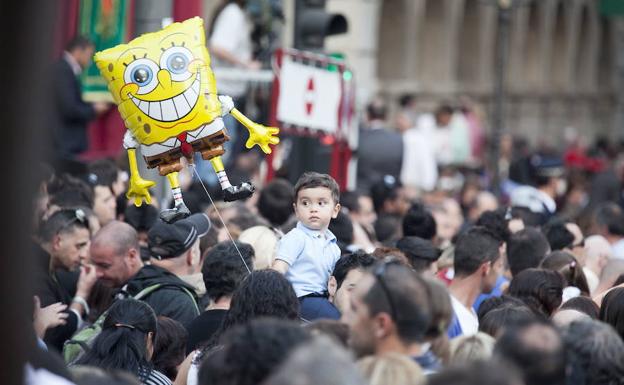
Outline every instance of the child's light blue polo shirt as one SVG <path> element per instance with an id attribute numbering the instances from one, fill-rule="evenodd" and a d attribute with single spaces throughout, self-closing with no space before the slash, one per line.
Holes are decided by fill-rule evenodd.
<path id="1" fill-rule="evenodd" d="M 285 276 L 291 283 L 298 298 L 313 293 L 322 293 L 327 291 L 327 283 L 337 261 L 340 257 L 340 250 L 336 242 L 336 238 L 332 232 L 327 230 L 324 237 L 320 231 L 307 228 L 299 221 L 295 228 L 282 237 L 278 245 L 276 259 L 282 260 L 290 266 Z"/>

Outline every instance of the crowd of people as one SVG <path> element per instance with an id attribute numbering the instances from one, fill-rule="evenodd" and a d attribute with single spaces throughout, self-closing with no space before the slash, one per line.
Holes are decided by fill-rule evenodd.
<path id="1" fill-rule="evenodd" d="M 563 158 L 535 152 L 512 159 L 509 169 L 522 168 L 527 179 L 505 179 L 500 199 L 488 191 L 483 178 L 457 167 L 452 178 L 462 175 L 463 183 L 446 184 L 437 179 L 430 189 L 405 187 L 401 182 L 402 164 L 391 173 L 376 164 L 365 165 L 371 173 L 353 191 L 341 191 L 331 175 L 305 171 L 294 185 L 280 177 L 263 184 L 250 169 L 238 170 L 262 187 L 249 200 L 226 203 L 218 200 L 218 189 L 200 190 L 200 180 L 187 185 L 183 195 L 193 214 L 170 224 L 159 218 L 159 210 L 172 203 L 154 201 L 137 207 L 125 198 L 124 164 L 102 159 L 88 164 L 84 173 L 70 175 L 41 164 L 39 193 L 34 201 L 32 234 L 36 267 L 32 346 L 27 372 L 30 383 L 45 383 L 54 377 L 60 383 L 91 384 L 398 384 L 624 384 L 624 218 L 620 171 L 617 156 L 603 157 L 601 170 L 577 170 Z M 593 191 L 599 183 L 615 186 L 616 195 Z M 450 166 L 435 163 L 441 173 Z"/>
<path id="2" fill-rule="evenodd" d="M 192 174 L 182 175 L 182 197 L 191 214 L 174 222 L 161 220 L 160 211 L 173 206 L 170 198 L 136 206 L 126 198 L 128 164 L 107 159 L 81 164 L 79 155 L 86 147 L 85 123 L 111 106 L 81 103 L 75 77 L 89 63 L 94 44 L 81 38 L 71 43 L 57 69 L 68 84 L 59 86 L 58 100 L 75 100 L 79 108 L 58 107 L 74 113 L 69 126 L 55 119 L 55 130 L 75 142 L 59 141 L 52 163 L 38 166 L 39 190 L 33 202 L 32 229 L 34 306 L 26 378 L 28 384 L 264 385 L 311 384 L 476 385 L 557 385 L 624 384 L 624 172 L 621 149 L 601 139 L 590 149 L 578 141 L 570 141 L 562 154 L 547 148 L 532 149 L 527 142 L 506 135 L 502 138 L 496 179 L 484 158 L 488 144 L 479 110 L 464 99 L 459 106 L 442 104 L 430 114 L 418 114 L 413 95 L 403 97 L 394 127 L 381 100 L 369 103 L 359 140 L 356 188 L 343 192 L 331 175 L 304 171 L 294 184 L 287 179 L 287 163 L 269 183 L 261 178 L 259 155 L 233 144 L 227 166 L 233 179 L 252 180 L 258 189 L 249 199 L 223 203 L 217 178 L 195 179 Z M 222 3 L 211 30 L 211 50 L 218 61 L 245 68 L 256 68 L 246 40 L 228 48 L 232 34 L 245 27 L 239 0 Z M 232 95 L 243 103 L 246 90 L 234 81 Z M 229 126 L 234 144 L 237 128 Z M 243 51 L 237 58 L 226 51 Z"/>

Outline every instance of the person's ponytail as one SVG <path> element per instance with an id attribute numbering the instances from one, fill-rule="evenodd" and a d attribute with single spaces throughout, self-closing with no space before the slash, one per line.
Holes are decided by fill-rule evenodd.
<path id="1" fill-rule="evenodd" d="M 111 308 L 103 323 L 101 332 L 95 339 L 93 345 L 82 358 L 78 360 L 77 365 L 90 365 L 99 367 L 107 370 L 112 369 L 119 369 L 128 371 L 142 378 L 148 375 L 151 369 L 151 365 L 147 350 L 147 337 L 150 332 L 155 338 L 156 328 L 156 316 L 151 307 L 143 302 L 132 299 L 126 299 L 116 302 Z"/>

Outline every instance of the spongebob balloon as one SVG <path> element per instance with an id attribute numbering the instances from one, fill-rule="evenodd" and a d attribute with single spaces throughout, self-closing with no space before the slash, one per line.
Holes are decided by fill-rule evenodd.
<path id="1" fill-rule="evenodd" d="M 128 153 L 131 175 L 127 196 L 139 207 L 144 200 L 150 204 L 149 187 L 153 186 L 154 182 L 142 179 L 139 174 L 136 159 L 136 149 L 140 146 L 148 168 L 158 168 L 160 174 L 169 178 L 176 208 L 162 211 L 161 218 L 171 223 L 190 214 L 183 201 L 177 174 L 183 168 L 180 161 L 183 156 L 191 163 L 194 152 L 199 152 L 204 160 L 209 160 L 218 176 L 226 202 L 249 197 L 255 188 L 248 182 L 233 187 L 229 182 L 220 157 L 224 152 L 223 143 L 230 139 L 221 117 L 229 113 L 248 129 L 250 135 L 246 145 L 248 149 L 257 144 L 266 154 L 271 152 L 269 144 L 278 144 L 278 129 L 254 123 L 235 108 L 230 97 L 217 94 L 214 75 L 210 67 L 210 57 L 205 45 L 203 21 L 197 17 L 178 23 L 174 23 L 160 31 L 143 35 L 129 42 L 97 53 L 94 60 L 105 79 L 128 129 L 124 137 L 124 145 Z"/>

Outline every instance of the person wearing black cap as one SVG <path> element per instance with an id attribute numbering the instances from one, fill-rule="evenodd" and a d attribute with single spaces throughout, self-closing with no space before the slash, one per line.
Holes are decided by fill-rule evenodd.
<path id="1" fill-rule="evenodd" d="M 199 314 L 199 310 L 197 306 L 197 296 L 192 285 L 186 283 L 172 272 L 162 267 L 152 264 L 145 265 L 141 259 L 138 235 L 135 229 L 127 223 L 117 221 L 113 221 L 101 229 L 92 239 L 90 251 L 90 258 L 92 263 L 96 268 L 97 277 L 104 285 L 119 289 L 118 298 L 139 296 L 153 308 L 156 314 L 171 318 L 183 324 L 187 324 Z M 199 235 L 205 233 L 209 224 L 207 217 L 200 214 L 175 223 L 180 232 L 187 231 L 183 241 L 188 237 L 192 247 Z M 162 237 L 163 241 L 170 239 Z"/>
<path id="2" fill-rule="evenodd" d="M 544 224 L 556 213 L 557 207 L 555 199 L 565 193 L 566 188 L 564 176 L 565 170 L 562 160 L 558 157 L 536 154 L 530 158 L 531 171 L 534 187 L 526 185 L 516 188 L 511 194 L 511 200 L 512 206 L 526 207 L 535 214 L 539 215 L 540 224 Z"/>
<path id="3" fill-rule="evenodd" d="M 200 247 L 200 238 L 210 230 L 210 221 L 207 215 L 200 213 L 192 215 L 185 219 L 170 224 L 163 221 L 157 221 L 148 232 L 148 246 L 151 256 L 151 263 L 174 274 L 184 281 L 192 286 L 194 291 L 201 297 L 206 291 L 201 272 L 202 265 Z"/>
<path id="4" fill-rule="evenodd" d="M 437 265 L 436 263 L 441 254 L 440 250 L 435 247 L 431 241 L 414 236 L 405 236 L 397 242 L 396 247 L 404 253 L 408 258 L 412 266 L 417 272 L 431 275 L 433 278 L 437 273 Z"/>

